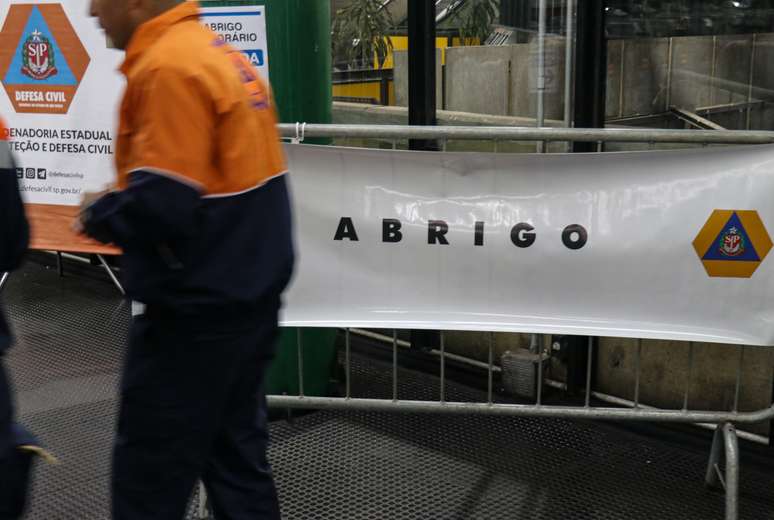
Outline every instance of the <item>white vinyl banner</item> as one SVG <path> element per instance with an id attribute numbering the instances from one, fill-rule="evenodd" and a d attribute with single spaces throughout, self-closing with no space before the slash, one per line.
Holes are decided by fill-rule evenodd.
<path id="1" fill-rule="evenodd" d="M 71 2 L 44 0 L 0 0 L 0 81 L 4 92 L 0 92 L 0 116 L 5 120 L 11 145 L 19 166 L 17 172 L 26 203 L 78 205 L 84 192 L 101 190 L 114 182 L 113 143 L 119 102 L 124 88 L 124 80 L 118 69 L 123 59 L 123 52 L 113 49 L 94 18 L 88 17 L 88 2 Z M 268 80 L 268 61 L 265 10 L 263 6 L 203 8 L 202 22 L 220 34 L 222 39 L 243 52 Z"/>
<path id="2" fill-rule="evenodd" d="M 3 87 L 0 97 L 0 113 L 8 128 L 8 136 L 19 166 L 17 173 L 27 202 L 64 205 L 78 205 L 82 192 L 102 189 L 114 179 L 113 142 L 118 102 L 125 82 L 117 70 L 122 60 L 123 53 L 109 48 L 106 38 L 93 18 L 88 17 L 87 2 L 10 1 L 0 0 L 0 81 Z"/>
<path id="3" fill-rule="evenodd" d="M 290 145 L 287 149 L 295 209 L 299 262 L 282 321 L 287 325 L 537 332 L 774 345 L 774 259 L 766 257 L 772 245 L 768 232 L 774 230 L 774 146 L 715 148 L 691 151 L 557 155 L 532 155 L 407 152 Z"/>

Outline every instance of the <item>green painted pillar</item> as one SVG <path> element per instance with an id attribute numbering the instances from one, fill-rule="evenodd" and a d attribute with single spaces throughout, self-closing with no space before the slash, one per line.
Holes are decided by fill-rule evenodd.
<path id="1" fill-rule="evenodd" d="M 332 86 L 330 0 L 265 0 L 270 78 L 281 123 L 301 122 L 329 124 L 332 120 Z M 269 394 L 299 395 L 299 375 L 298 340 L 301 339 L 304 370 L 303 393 L 309 396 L 327 396 L 334 375 L 336 362 L 335 329 L 303 329 L 300 334 L 297 329 L 283 329 L 276 359 L 267 376 L 266 387 Z M 304 142 L 316 144 L 329 144 L 328 140 L 310 140 Z"/>
<path id="2" fill-rule="evenodd" d="M 302 122 L 328 124 L 332 122 L 332 86 L 330 0 L 265 0 L 270 74 L 281 122 L 286 123 Z"/>
<path id="3" fill-rule="evenodd" d="M 270 80 L 281 123 L 301 122 L 329 124 L 332 120 L 332 92 L 330 0 L 219 0 L 199 2 L 205 7 L 250 6 L 265 5 L 269 71 Z M 301 389 L 299 374 L 299 339 L 301 343 L 303 370 L 303 393 L 308 396 L 328 395 L 336 368 L 335 329 L 306 328 L 301 330 L 285 328 L 281 331 L 275 359 L 267 375 L 265 386 L 268 394 L 298 395 Z M 304 142 L 328 145 L 328 140 L 310 140 Z"/>

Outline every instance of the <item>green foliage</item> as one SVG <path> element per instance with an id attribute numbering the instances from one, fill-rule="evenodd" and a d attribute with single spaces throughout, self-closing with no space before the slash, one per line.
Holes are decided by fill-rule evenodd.
<path id="1" fill-rule="evenodd" d="M 474 40 L 483 43 L 490 34 L 492 25 L 496 22 L 499 11 L 499 0 L 467 0 L 462 6 L 455 11 L 452 15 L 453 22 L 459 31 L 463 46 Z"/>
<path id="2" fill-rule="evenodd" d="M 382 67 L 386 58 L 392 49 L 392 43 L 387 37 L 395 25 L 394 21 L 388 9 L 383 7 L 383 0 L 354 0 L 348 5 L 338 10 L 333 23 L 333 49 L 334 63 L 345 63 L 352 68 L 371 68 L 374 58 L 378 64 L 378 68 Z"/>

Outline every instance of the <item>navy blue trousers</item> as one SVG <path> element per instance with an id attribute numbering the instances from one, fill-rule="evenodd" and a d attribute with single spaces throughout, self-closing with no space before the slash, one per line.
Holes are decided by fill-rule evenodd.
<path id="1" fill-rule="evenodd" d="M 268 438 L 267 409 L 262 383 L 277 340 L 277 308 L 270 311 L 248 312 L 217 318 L 206 315 L 182 318 L 152 311 L 136 318 L 131 328 L 129 346 L 122 382 L 119 421 L 113 461 L 112 508 L 115 520 L 178 520 L 184 517 L 186 507 L 198 478 L 203 480 L 218 520 L 245 520 L 280 519 L 280 513 L 276 490 L 267 456 Z"/>
<path id="2" fill-rule="evenodd" d="M 32 455 L 17 450 L 17 445 L 35 442 L 30 435 L 20 427 L 14 424 L 14 413 L 10 386 L 3 363 L 3 354 L 0 350 L 0 520 L 15 520 L 20 518 L 25 508 L 32 463 Z"/>

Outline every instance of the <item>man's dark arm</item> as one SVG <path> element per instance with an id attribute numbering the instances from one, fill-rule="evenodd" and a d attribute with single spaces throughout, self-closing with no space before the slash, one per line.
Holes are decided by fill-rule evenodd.
<path id="1" fill-rule="evenodd" d="M 0 142 L 0 272 L 7 272 L 16 269 L 20 264 L 27 249 L 29 241 L 29 228 L 20 194 L 13 158 L 7 142 Z"/>
<path id="2" fill-rule="evenodd" d="M 98 241 L 105 243 L 112 243 L 124 248 L 140 245 L 158 245 L 190 236 L 195 232 L 197 210 L 199 206 L 201 193 L 195 186 L 166 175 L 145 171 L 138 171 L 130 174 L 129 186 L 125 190 L 108 193 L 86 208 L 82 217 L 85 233 Z"/>

